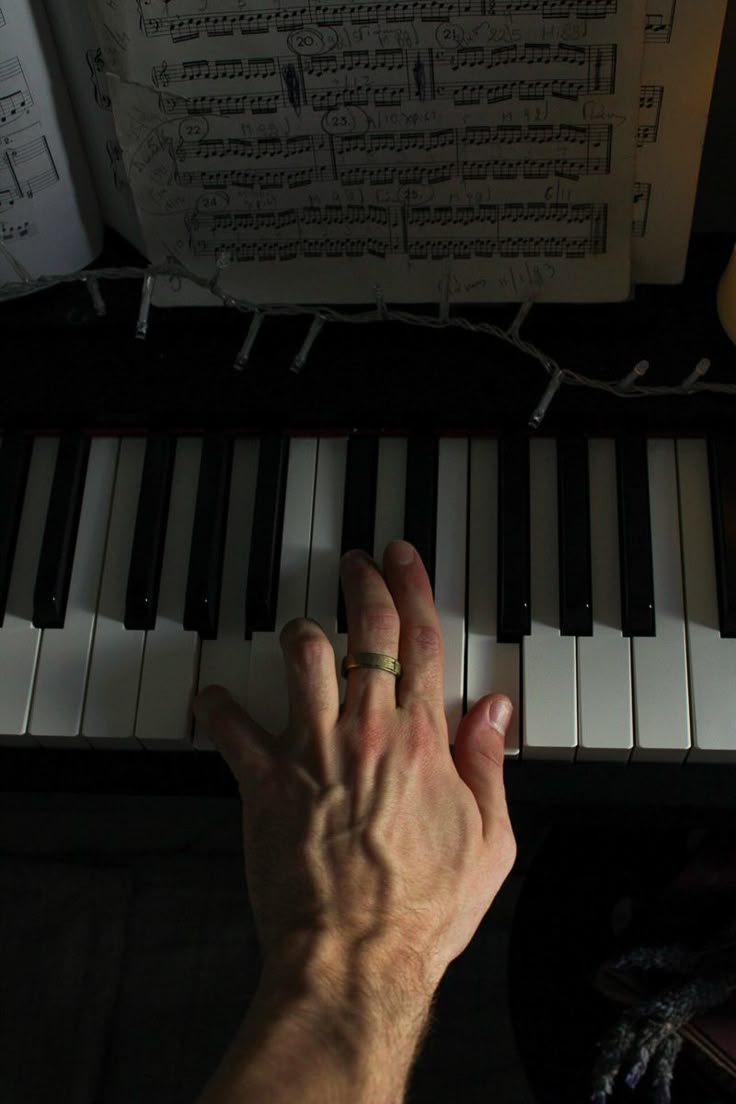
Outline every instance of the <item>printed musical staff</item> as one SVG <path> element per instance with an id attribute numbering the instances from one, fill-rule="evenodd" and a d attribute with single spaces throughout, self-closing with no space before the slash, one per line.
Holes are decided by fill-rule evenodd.
<path id="1" fill-rule="evenodd" d="M 12 207 L 16 201 L 29 198 L 58 182 L 59 174 L 45 136 L 40 136 L 24 143 L 0 149 L 0 210 Z"/>
<path id="2" fill-rule="evenodd" d="M 645 25 L 645 40 L 650 43 L 665 44 L 670 43 L 674 21 L 676 4 L 677 0 L 648 0 Z"/>
<path id="3" fill-rule="evenodd" d="M 34 103 L 23 72 L 21 62 L 16 56 L 0 63 L 0 127 L 14 121 Z"/>
<path id="4" fill-rule="evenodd" d="M 648 85 L 641 85 L 640 100 L 639 123 L 637 133 L 637 142 L 639 146 L 656 141 L 659 130 L 664 90 L 662 86 Z"/>
<path id="5" fill-rule="evenodd" d="M 605 205 L 585 203 L 490 203 L 474 205 L 408 208 L 350 205 L 311 206 L 259 213 L 235 211 L 211 214 L 196 213 L 189 221 L 190 247 L 196 256 L 217 255 L 223 248 L 234 260 L 259 262 L 294 259 L 298 256 L 341 259 L 346 257 L 406 255 L 411 260 L 454 258 L 563 258 L 580 259 L 606 251 L 607 213 Z M 554 230 L 558 225 L 570 228 L 566 233 Z"/>
<path id="6" fill-rule="evenodd" d="M 321 134 L 282 139 L 207 139 L 179 142 L 173 147 L 177 181 L 182 187 L 267 189 L 299 187 L 334 180 L 343 185 L 433 184 L 450 180 L 457 175 L 462 181 L 571 179 L 611 172 L 612 129 L 610 125 L 577 126 L 546 124 L 452 129 L 339 136 Z M 276 162 L 278 167 L 208 171 L 180 170 L 178 166 L 195 160 L 212 158 L 254 162 Z M 555 156 L 529 157 L 528 145 L 553 147 Z M 518 146 L 518 151 L 498 156 L 499 148 Z M 444 152 L 448 160 L 436 161 L 438 151 Z M 423 154 L 425 160 L 414 160 L 416 154 Z"/>
<path id="7" fill-rule="evenodd" d="M 216 12 L 141 17 L 141 28 L 147 37 L 169 36 L 173 44 L 189 42 L 203 36 L 214 38 L 232 37 L 237 33 L 244 36 L 292 32 L 311 25 L 337 27 L 350 24 L 358 26 L 369 24 L 407 22 L 414 20 L 425 22 L 445 22 L 453 18 L 505 16 L 536 14 L 544 20 L 599 20 L 616 12 L 618 0 L 408 0 L 393 2 L 379 3 L 306 4 L 266 6 L 245 12 L 230 9 Z"/>
<path id="8" fill-rule="evenodd" d="M 5 242 L 15 241 L 34 236 L 38 233 L 38 227 L 36 223 L 30 220 L 25 220 L 21 222 L 11 223 L 0 220 L 0 241 Z M 0 209 L 2 209 L 3 203 L 3 192 L 0 190 Z"/>
<path id="9" fill-rule="evenodd" d="M 634 186 L 634 216 L 632 226 L 632 232 L 635 237 L 641 238 L 645 237 L 649 213 L 652 187 L 651 183 L 643 183 L 637 182 Z"/>
<path id="10" fill-rule="evenodd" d="M 573 83 L 579 94 L 610 94 L 614 89 L 616 45 L 589 47 L 563 43 L 522 43 L 502 46 L 452 50 L 409 51 L 396 49 L 346 51 L 324 56 L 302 58 L 300 80 L 303 84 L 302 99 L 321 109 L 316 101 L 325 94 L 340 103 L 340 96 L 358 96 L 362 102 L 369 103 L 372 92 L 380 91 L 405 99 L 430 100 L 443 97 L 442 89 L 472 88 L 480 96 L 492 96 L 486 102 L 497 102 L 491 92 L 498 84 L 481 81 L 468 85 L 453 80 L 453 75 L 481 72 L 516 66 L 537 67 L 541 65 L 585 70 L 585 79 L 570 80 L 518 81 L 522 86 Z M 263 94 L 278 97 L 278 105 L 293 103 L 293 94 L 287 86 L 287 74 L 297 71 L 291 56 L 262 58 L 198 59 L 171 66 L 167 61 L 154 68 L 151 77 L 153 86 L 162 89 L 185 82 L 233 80 L 239 82 L 271 82 L 271 86 L 263 88 Z M 342 77 L 349 79 L 351 74 L 359 74 L 364 83 L 343 84 Z"/>
<path id="11" fill-rule="evenodd" d="M 549 55 L 549 63 L 556 62 L 561 70 L 571 65 L 584 71 L 579 76 L 536 79 L 467 80 L 464 69 L 473 69 L 480 63 L 451 51 L 428 51 L 411 56 L 406 52 L 402 66 L 395 62 L 396 51 L 390 51 L 392 61 L 378 56 L 366 66 L 371 70 L 370 79 L 363 79 L 357 66 L 358 79 L 347 85 L 339 78 L 336 86 L 325 63 L 328 59 L 304 59 L 301 78 L 289 82 L 290 63 L 281 64 L 283 59 L 259 59 L 257 72 L 237 58 L 211 64 L 201 61 L 156 69 L 152 82 L 161 89 L 173 83 L 227 79 L 272 81 L 272 87 L 233 95 L 174 96 L 162 92 L 159 103 L 164 114 L 276 115 L 290 109 L 298 116 L 304 107 L 320 113 L 340 108 L 401 108 L 412 101 L 448 103 L 455 107 L 489 106 L 502 103 L 553 100 L 578 102 L 582 96 L 610 95 L 615 92 L 616 46 L 561 47 Z M 486 51 L 485 69 L 497 67 L 531 64 L 537 48 L 532 44 L 511 55 L 506 48 Z M 418 80 L 419 67 L 428 76 Z M 273 61 L 273 70 L 265 67 Z"/>
<path id="12" fill-rule="evenodd" d="M 157 0 L 138 4 L 138 14 L 94 0 L 114 41 L 128 44 L 111 63 L 120 80 L 109 83 L 121 106 L 120 139 L 138 207 L 154 242 L 177 240 L 177 254 L 205 273 L 215 257 L 228 256 L 223 286 L 254 286 L 247 265 L 258 262 L 257 295 L 307 302 L 314 296 L 359 302 L 377 281 L 387 295 L 432 298 L 438 286 L 439 261 L 452 260 L 455 285 L 479 300 L 495 291 L 506 299 L 517 292 L 526 260 L 543 270 L 546 296 L 574 297 L 576 281 L 589 298 L 630 293 L 633 151 L 636 141 L 641 65 L 645 0 L 417 0 L 232 0 L 177 0 L 176 6 Z M 351 260 L 351 280 L 340 266 L 319 261 Z"/>

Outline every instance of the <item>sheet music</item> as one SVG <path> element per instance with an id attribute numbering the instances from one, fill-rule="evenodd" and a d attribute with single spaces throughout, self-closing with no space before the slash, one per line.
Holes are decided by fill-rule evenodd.
<path id="1" fill-rule="evenodd" d="M 71 4 L 66 0 L 45 0 L 46 9 L 68 89 L 79 124 L 104 221 L 143 253 L 144 243 L 132 195 L 123 164 L 122 153 L 115 129 L 110 98 L 103 67 L 101 49 L 85 3 L 78 0 Z"/>
<path id="2" fill-rule="evenodd" d="M 436 302 L 448 285 L 450 301 L 617 300 L 629 296 L 631 283 L 631 223 L 645 0 L 391 0 L 338 3 L 274 0 L 91 0 L 124 158 L 152 261 L 175 257 L 202 275 L 214 276 L 218 255 L 230 258 L 220 286 L 255 302 L 370 302 L 378 285 L 389 302 Z M 158 304 L 212 303 L 212 297 L 174 281 L 156 291 Z"/>
<path id="3" fill-rule="evenodd" d="M 101 250 L 102 223 L 71 107 L 64 86 L 42 5 L 36 0 L 4 0 L 0 6 L 0 283 L 19 281 L 19 273 L 10 260 L 11 255 L 31 276 L 71 272 L 88 265 Z"/>
<path id="4" fill-rule="evenodd" d="M 680 283 L 684 276 L 702 150 L 727 0 L 647 0 L 647 8 L 634 205 L 633 271 L 635 282 Z"/>

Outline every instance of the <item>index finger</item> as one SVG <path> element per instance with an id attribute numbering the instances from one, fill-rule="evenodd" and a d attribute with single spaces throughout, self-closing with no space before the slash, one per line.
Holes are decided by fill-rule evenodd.
<path id="1" fill-rule="evenodd" d="M 402 666 L 402 674 L 397 687 L 397 705 L 404 707 L 419 699 L 436 706 L 444 713 L 444 647 L 440 624 L 427 571 L 416 549 L 406 541 L 391 541 L 384 553 L 384 575 L 400 618 L 399 660 Z"/>

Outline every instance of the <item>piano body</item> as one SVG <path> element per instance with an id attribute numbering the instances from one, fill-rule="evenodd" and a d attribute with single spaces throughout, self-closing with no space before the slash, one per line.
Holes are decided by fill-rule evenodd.
<path id="1" fill-rule="evenodd" d="M 4 397 L 0 425 L 0 756 L 5 788 L 233 793 L 226 767 L 191 722 L 191 699 L 209 682 L 225 683 L 261 723 L 274 731 L 286 724 L 287 704 L 278 634 L 285 621 L 302 614 L 319 620 L 334 645 L 337 666 L 348 647 L 338 571 L 341 552 L 358 545 L 380 560 L 387 541 L 402 536 L 416 544 L 429 571 L 443 629 L 449 738 L 465 709 L 490 690 L 504 690 L 517 706 L 506 749 L 510 792 L 545 801 L 554 793 L 731 806 L 731 764 L 736 758 L 736 397 L 716 394 L 618 398 L 590 388 L 562 387 L 537 431 L 527 425 L 546 383 L 538 366 L 509 345 L 455 328 L 329 324 L 299 376 L 288 370 L 304 336 L 304 319 L 268 318 L 245 372 L 231 367 L 242 338 L 242 320 L 229 311 L 154 311 L 146 342 L 133 340 L 139 286 L 121 282 L 103 287 L 109 314 L 98 319 L 73 285 L 2 308 Z M 639 286 L 626 304 L 535 306 L 525 323 L 525 335 L 563 366 L 602 381 L 619 380 L 646 357 L 651 386 L 678 385 L 704 355 L 712 359 L 708 382 L 732 382 L 736 351 L 716 321 L 715 288 L 732 244 L 723 234 L 693 237 L 686 280 L 680 287 Z M 508 304 L 463 312 L 508 328 L 516 308 Z M 125 246 L 110 234 L 107 261 L 125 263 Z"/>

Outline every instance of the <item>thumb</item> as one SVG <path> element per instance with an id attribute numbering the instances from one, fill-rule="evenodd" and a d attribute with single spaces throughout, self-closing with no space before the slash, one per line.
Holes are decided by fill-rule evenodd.
<path id="1" fill-rule="evenodd" d="M 456 769 L 475 797 L 482 815 L 484 835 L 489 833 L 493 823 L 500 816 L 507 816 L 507 812 L 503 774 L 505 735 L 513 713 L 513 704 L 504 694 L 493 694 L 482 697 L 462 719 L 457 731 L 454 745 Z"/>
<path id="2" fill-rule="evenodd" d="M 273 737 L 255 721 L 248 714 L 231 695 L 227 689 L 218 685 L 210 685 L 202 690 L 194 700 L 193 709 L 195 719 L 223 757 L 239 785 L 241 792 L 248 781 L 259 777 L 273 765 L 273 757 L 268 747 L 273 743 Z"/>

